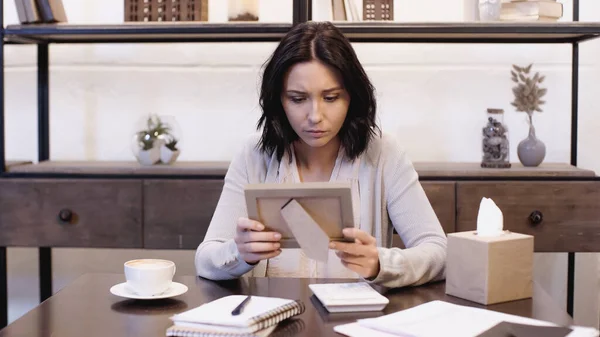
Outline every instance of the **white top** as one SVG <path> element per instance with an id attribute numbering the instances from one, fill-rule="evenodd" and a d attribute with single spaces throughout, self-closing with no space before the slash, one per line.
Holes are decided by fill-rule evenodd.
<path id="1" fill-rule="evenodd" d="M 355 223 L 363 230 L 375 237 L 379 247 L 380 273 L 370 282 L 389 287 L 416 285 L 445 278 L 446 236 L 420 184 L 414 167 L 394 138 L 384 134 L 381 138 L 374 136 L 367 150 L 354 161 L 345 158 L 343 148 L 339 151 L 330 181 L 352 181 Z M 225 178 L 223 191 L 203 242 L 198 247 L 195 258 L 197 274 L 202 277 L 217 280 L 236 278 L 246 274 L 250 276 L 332 278 L 360 278 L 357 274 L 344 267 L 332 250 L 326 263 L 316 262 L 306 257 L 300 249 L 284 249 L 278 257 L 250 265 L 240 259 L 234 239 L 237 218 L 247 216 L 243 186 L 250 183 L 271 183 L 300 182 L 294 155 L 290 159 L 285 153 L 280 163 L 274 154 L 269 156 L 258 149 L 259 135 L 253 135 L 243 148 L 232 160 Z M 406 248 L 390 248 L 393 226 L 399 234 Z"/>

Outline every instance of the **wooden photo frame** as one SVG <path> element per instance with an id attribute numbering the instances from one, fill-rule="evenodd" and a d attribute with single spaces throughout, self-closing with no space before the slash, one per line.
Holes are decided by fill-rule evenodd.
<path id="1" fill-rule="evenodd" d="M 275 231 L 282 234 L 281 248 L 301 248 L 288 226 L 281 212 L 282 208 L 294 200 L 301 205 L 303 209 L 326 234 L 331 241 L 346 241 L 342 231 L 346 228 L 354 228 L 353 208 L 351 190 L 351 184 L 342 182 L 311 182 L 307 183 L 276 183 L 250 184 L 245 186 L 245 195 L 248 214 L 248 218 L 262 223 L 265 227 L 265 231 Z"/>

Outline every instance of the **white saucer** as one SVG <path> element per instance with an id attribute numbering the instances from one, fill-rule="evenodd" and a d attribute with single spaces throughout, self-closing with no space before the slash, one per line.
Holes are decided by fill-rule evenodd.
<path id="1" fill-rule="evenodd" d="M 163 293 L 151 296 L 142 296 L 134 293 L 128 290 L 125 282 L 113 286 L 110 290 L 111 293 L 117 296 L 133 299 L 153 300 L 154 299 L 163 299 L 181 295 L 188 291 L 188 287 L 182 283 L 173 282 L 168 290 Z"/>

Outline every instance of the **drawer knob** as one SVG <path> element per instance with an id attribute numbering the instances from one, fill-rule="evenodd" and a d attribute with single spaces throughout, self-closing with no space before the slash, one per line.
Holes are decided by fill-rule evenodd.
<path id="1" fill-rule="evenodd" d="M 535 210 L 530 214 L 529 218 L 532 225 L 536 225 L 540 224 L 543 220 L 543 214 L 539 211 Z"/>
<path id="2" fill-rule="evenodd" d="M 63 209 L 61 210 L 60 211 L 58 217 L 61 222 L 65 223 L 69 223 L 71 222 L 73 218 L 73 214 L 71 210 L 67 209 Z"/>

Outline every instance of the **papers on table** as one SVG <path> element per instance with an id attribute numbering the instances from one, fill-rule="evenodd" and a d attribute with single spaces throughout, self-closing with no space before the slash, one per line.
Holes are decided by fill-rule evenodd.
<path id="1" fill-rule="evenodd" d="M 530 325 L 534 327 L 539 326 L 557 326 L 551 323 L 519 316 L 506 314 L 489 310 L 457 305 L 442 301 L 432 301 L 427 303 L 391 314 L 375 318 L 361 319 L 354 323 L 337 326 L 333 329 L 339 333 L 351 337 L 394 337 L 399 336 L 406 337 L 461 336 L 485 336 L 485 332 L 502 322 L 506 322 Z M 566 336 L 563 332 L 563 336 L 574 337 L 596 337 L 600 335 L 597 329 L 582 327 L 569 327 L 572 331 Z"/>

